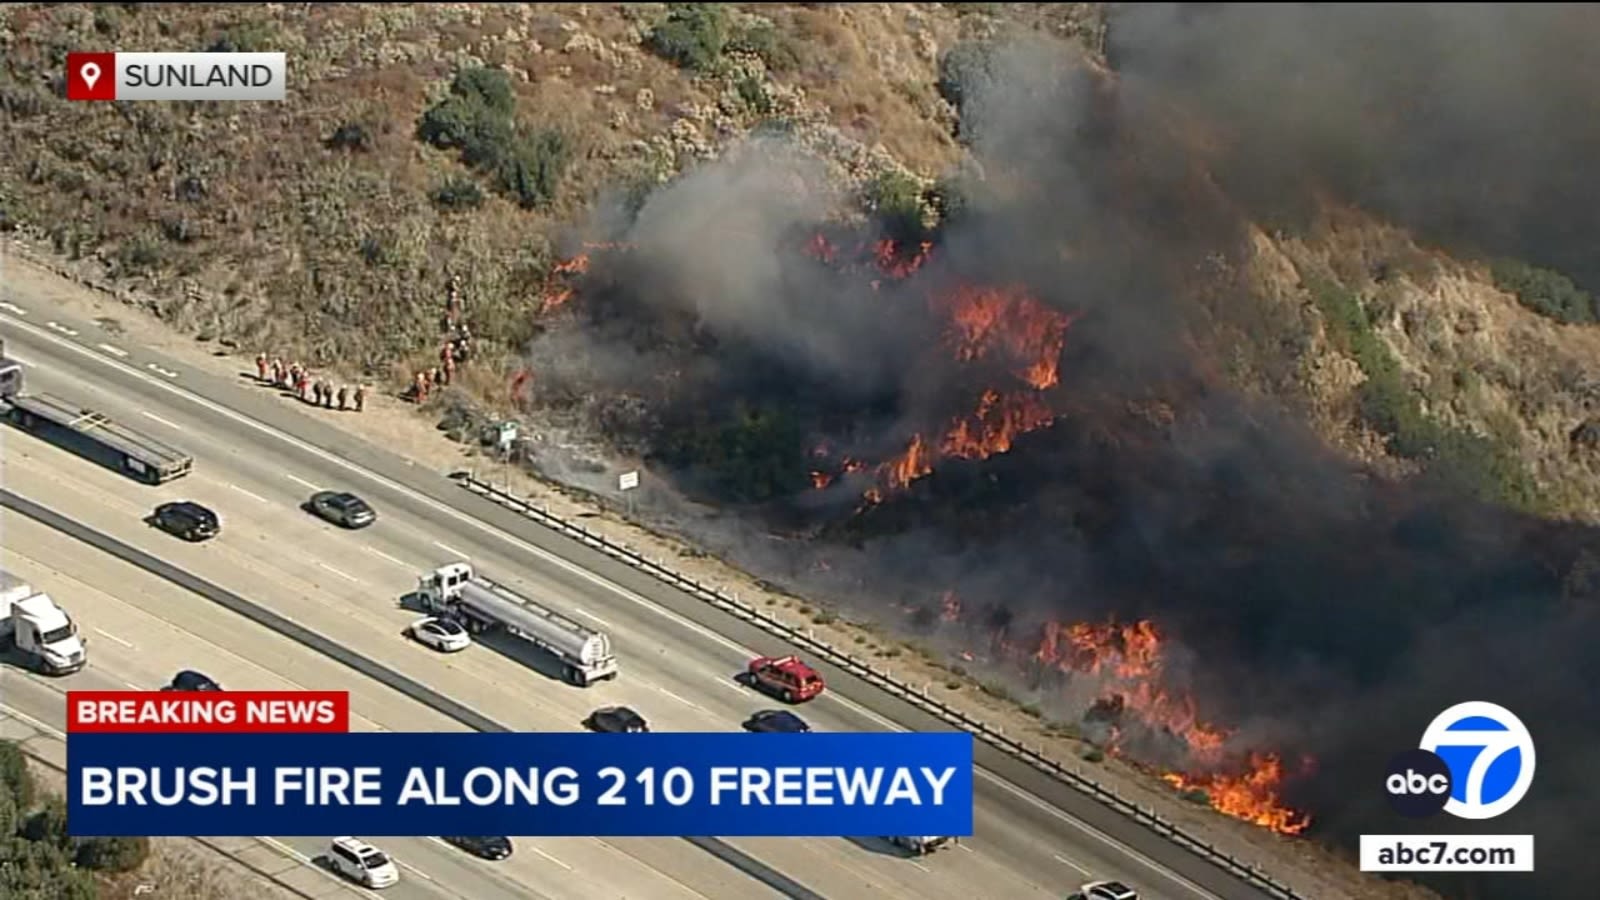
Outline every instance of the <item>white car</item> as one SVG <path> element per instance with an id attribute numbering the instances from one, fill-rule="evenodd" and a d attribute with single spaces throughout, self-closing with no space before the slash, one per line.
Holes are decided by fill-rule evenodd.
<path id="1" fill-rule="evenodd" d="M 412 623 L 408 628 L 408 634 L 415 640 L 440 652 L 455 652 L 467 648 L 471 642 L 470 636 L 462 626 L 452 619 L 435 617 L 425 617 Z"/>
<path id="2" fill-rule="evenodd" d="M 1072 900 L 1139 900 L 1137 892 L 1121 882 L 1107 880 L 1093 882 L 1082 885 L 1077 893 L 1071 895 Z"/>
<path id="3" fill-rule="evenodd" d="M 353 837 L 344 836 L 334 838 L 331 843 L 328 856 L 331 867 L 343 876 L 370 889 L 383 889 L 399 882 L 399 871 L 393 860 L 372 845 Z"/>

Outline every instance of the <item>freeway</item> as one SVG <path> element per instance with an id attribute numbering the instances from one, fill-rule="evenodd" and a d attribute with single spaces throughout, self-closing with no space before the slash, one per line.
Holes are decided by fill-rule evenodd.
<path id="1" fill-rule="evenodd" d="M 26 436 L 7 439 L 8 483 L 41 502 L 227 587 L 251 586 L 251 599 L 314 627 L 514 728 L 572 729 L 589 708 L 608 702 L 625 702 L 670 729 L 730 728 L 763 703 L 730 681 L 751 650 L 694 621 L 607 579 L 594 564 L 576 565 L 538 546 L 463 517 L 443 504 L 298 441 L 284 439 L 212 405 L 193 401 L 128 365 L 76 348 L 41 329 L 25 327 L 8 334 L 13 355 L 34 363 L 27 376 L 39 388 L 70 396 L 141 425 L 197 454 L 196 474 L 157 490 L 139 486 Z M 821 896 L 852 896 L 865 890 L 923 895 L 1057 894 L 1090 875 L 1121 877 L 1155 897 L 1264 896 L 1188 854 L 1138 833 L 1097 807 L 1069 816 L 988 775 L 979 780 L 976 836 L 965 849 L 922 861 L 900 860 L 879 846 L 849 841 L 727 841 Z M 394 637 L 411 615 L 396 606 L 420 569 L 460 555 L 471 559 L 492 576 L 603 622 L 616 638 L 624 667 L 623 679 L 585 691 L 567 687 L 485 647 L 442 661 Z M 137 521 L 160 499 L 195 498 L 221 511 L 225 535 L 213 545 L 190 548 L 152 532 Z M 384 519 L 368 532 L 348 536 L 316 523 L 294 508 L 313 487 L 350 487 L 373 499 Z M 801 711 L 820 728 L 840 731 L 895 727 L 880 716 L 835 694 Z M 250 398 L 220 380 L 191 372 L 183 377 L 237 407 L 249 408 Z M 439 477 L 416 468 L 402 476 L 410 484 Z M 177 363 L 148 364 L 177 374 Z M 635 853 L 638 841 L 613 841 Z M 338 444 L 331 436 L 318 435 L 319 445 Z"/>

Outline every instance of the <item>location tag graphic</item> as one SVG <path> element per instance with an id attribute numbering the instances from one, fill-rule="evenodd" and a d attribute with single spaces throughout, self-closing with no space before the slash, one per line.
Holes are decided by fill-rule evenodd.
<path id="1" fill-rule="evenodd" d="M 66 68 L 67 99 L 81 101 L 116 101 L 116 53 L 83 53 L 68 53 Z"/>

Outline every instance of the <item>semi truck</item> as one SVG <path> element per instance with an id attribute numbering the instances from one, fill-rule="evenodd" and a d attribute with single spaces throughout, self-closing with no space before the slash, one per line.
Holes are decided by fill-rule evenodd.
<path id="1" fill-rule="evenodd" d="M 585 687 L 596 681 L 616 678 L 618 667 L 608 634 L 586 626 L 548 607 L 477 574 L 469 563 L 457 562 L 440 566 L 419 578 L 418 594 L 424 607 L 431 613 L 456 619 L 473 635 L 499 630 L 528 642 L 553 655 L 561 662 L 563 680 L 580 687 Z"/>
<path id="2" fill-rule="evenodd" d="M 72 449 L 88 449 L 112 467 L 147 484 L 160 484 L 188 474 L 194 465 L 192 456 L 96 411 L 84 408 L 80 404 L 47 393 L 31 394 L 23 393 L 23 364 L 5 356 L 4 341 L 0 338 L 0 405 L 9 421 L 22 429 L 76 445 Z"/>
<path id="3" fill-rule="evenodd" d="M 86 641 L 79 636 L 77 627 L 71 618 L 47 593 L 37 590 L 26 581 L 4 570 L 0 570 L 0 646 L 12 645 L 26 660 L 30 668 L 50 675 L 66 675 L 81 670 L 87 663 Z"/>

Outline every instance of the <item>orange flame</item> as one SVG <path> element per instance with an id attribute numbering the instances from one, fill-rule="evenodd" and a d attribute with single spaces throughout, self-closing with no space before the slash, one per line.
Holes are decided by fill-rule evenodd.
<path id="1" fill-rule="evenodd" d="M 1280 787 L 1285 775 L 1282 760 L 1275 754 L 1253 753 L 1249 757 L 1247 774 L 1229 775 L 1218 774 L 1191 776 L 1175 773 L 1163 774 L 1163 779 L 1180 791 L 1200 790 L 1206 793 L 1209 804 L 1220 812 L 1281 834 L 1300 835 L 1311 823 L 1311 817 L 1283 806 L 1280 801 Z"/>
<path id="2" fill-rule="evenodd" d="M 834 479 L 834 476 L 828 473 L 820 471 L 812 471 L 810 474 L 814 489 L 819 490 L 825 489 Z"/>
<path id="3" fill-rule="evenodd" d="M 946 591 L 941 600 L 941 620 L 947 622 L 953 622 L 959 619 L 961 611 L 961 601 L 954 591 Z"/>
<path id="4" fill-rule="evenodd" d="M 1016 375 L 1037 390 L 1044 390 L 1059 383 L 1059 358 L 1065 345 L 1066 332 L 1075 317 L 1052 310 L 1039 301 L 1023 286 L 979 287 L 964 285 L 936 300 L 950 319 L 949 339 L 959 361 L 974 361 L 984 358 L 997 351 L 1006 353 L 1018 368 Z"/>
<path id="5" fill-rule="evenodd" d="M 902 250 L 893 240 L 885 239 L 877 242 L 873 250 L 875 262 L 883 273 L 893 278 L 903 280 L 918 271 L 927 260 L 932 250 L 931 242 L 920 242 L 916 252 L 909 257 L 902 256 Z"/>
<path id="6" fill-rule="evenodd" d="M 581 253 L 571 258 L 556 262 L 552 270 L 553 274 L 584 274 L 588 272 L 590 265 L 590 257 L 588 253 Z"/>

